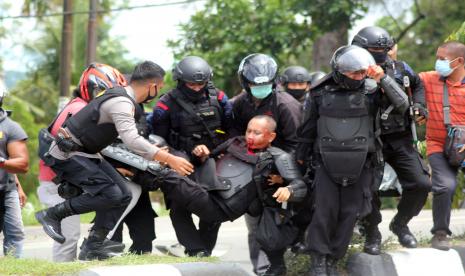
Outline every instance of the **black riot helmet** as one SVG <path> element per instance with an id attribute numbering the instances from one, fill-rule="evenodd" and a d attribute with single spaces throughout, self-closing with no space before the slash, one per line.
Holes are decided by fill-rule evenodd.
<path id="1" fill-rule="evenodd" d="M 213 72 L 209 64 L 203 59 L 199 57 L 195 56 L 187 56 L 177 63 L 172 72 L 173 81 L 177 81 L 193 83 L 205 83 L 211 80 L 212 76 L 213 76 Z"/>
<path id="2" fill-rule="evenodd" d="M 343 46 L 337 49 L 333 55 L 330 63 L 333 70 L 333 77 L 336 83 L 338 83 L 342 88 L 350 90 L 354 90 L 360 88 L 364 83 L 364 78 L 359 80 L 351 79 L 344 74 L 350 72 L 355 72 L 363 70 L 368 70 L 369 67 L 376 64 L 371 54 L 366 50 L 357 46 L 353 45 L 349 45 L 347 46 Z"/>
<path id="3" fill-rule="evenodd" d="M 321 71 L 318 71 L 310 73 L 311 80 L 310 81 L 312 85 L 313 85 L 318 82 L 318 80 L 322 79 L 326 74 L 325 72 Z"/>
<path id="4" fill-rule="evenodd" d="M 250 84 L 257 85 L 272 84 L 274 89 L 278 70 L 278 66 L 275 60 L 271 57 L 267 55 L 259 53 L 255 53 L 248 56 L 244 58 L 241 62 L 239 66 L 238 73 L 238 77 L 241 85 L 246 91 L 250 92 Z"/>
<path id="5" fill-rule="evenodd" d="M 351 44 L 364 48 L 370 51 L 374 58 L 377 64 L 382 64 L 386 61 L 387 57 L 387 52 L 392 49 L 395 44 L 394 40 L 385 29 L 375 26 L 369 26 L 371 27 L 366 27 L 360 30 L 354 37 Z M 377 49 L 383 51 L 374 51 L 369 49 Z"/>
<path id="6" fill-rule="evenodd" d="M 280 77 L 279 80 L 282 85 L 285 86 L 289 83 L 298 83 L 309 82 L 311 81 L 311 77 L 308 71 L 304 67 L 298 66 L 291 66 L 286 68 Z"/>

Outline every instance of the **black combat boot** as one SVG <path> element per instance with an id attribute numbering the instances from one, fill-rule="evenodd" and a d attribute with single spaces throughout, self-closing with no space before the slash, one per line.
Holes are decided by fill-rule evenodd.
<path id="1" fill-rule="evenodd" d="M 270 264 L 266 270 L 265 272 L 257 274 L 260 276 L 285 276 L 287 272 L 287 268 L 286 268 L 285 264 Z"/>
<path id="2" fill-rule="evenodd" d="M 365 234 L 366 234 L 365 238 L 365 242 L 363 250 L 366 253 L 372 255 L 379 255 L 381 252 L 381 245 L 382 237 L 380 232 L 377 226 L 374 227 L 372 226 L 365 228 Z"/>
<path id="3" fill-rule="evenodd" d="M 36 212 L 35 216 L 38 222 L 41 223 L 46 234 L 56 241 L 61 244 L 65 242 L 65 238 L 61 232 L 61 220 L 67 217 L 75 214 L 70 205 L 69 201 L 65 201 L 47 209 Z"/>
<path id="4" fill-rule="evenodd" d="M 310 269 L 308 275 L 311 276 L 328 276 L 327 272 L 326 257 L 327 256 L 316 253 L 311 253 L 311 264 Z"/>
<path id="5" fill-rule="evenodd" d="M 119 255 L 105 247 L 104 242 L 109 231 L 104 229 L 94 229 L 90 231 L 89 236 L 85 243 L 84 242 L 80 248 L 81 250 L 78 257 L 79 260 L 97 260 L 95 259 L 102 260 L 112 257 Z"/>
<path id="6" fill-rule="evenodd" d="M 339 276 L 338 270 L 337 269 L 337 265 L 338 259 L 336 259 L 328 255 L 326 259 L 326 263 L 327 273 L 328 276 Z"/>
<path id="7" fill-rule="evenodd" d="M 415 237 L 410 231 L 407 225 L 410 220 L 411 219 L 403 216 L 400 216 L 397 214 L 390 223 L 389 228 L 392 232 L 398 236 L 399 243 L 403 246 L 407 248 L 416 248 L 417 246 L 417 241 Z"/>
<path id="8" fill-rule="evenodd" d="M 122 243 L 110 240 L 111 239 L 105 239 L 103 243 L 103 246 L 110 251 L 114 252 L 115 253 L 121 253 L 124 251 L 125 245 L 126 244 Z M 82 244 L 80 248 L 81 250 L 85 247 L 87 242 L 87 238 L 84 238 Z"/>

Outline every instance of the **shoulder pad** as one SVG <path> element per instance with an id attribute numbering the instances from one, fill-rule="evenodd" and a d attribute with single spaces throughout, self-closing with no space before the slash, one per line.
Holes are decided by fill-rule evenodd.
<path id="1" fill-rule="evenodd" d="M 365 81 L 365 89 L 364 93 L 367 94 L 374 94 L 378 89 L 378 85 L 374 79 L 368 78 Z"/>
<path id="2" fill-rule="evenodd" d="M 278 156 L 284 154 L 288 154 L 288 153 L 281 149 L 273 146 L 270 146 L 267 150 L 273 157 L 276 156 Z"/>
<path id="3" fill-rule="evenodd" d="M 326 85 L 328 85 L 330 83 L 334 83 L 334 81 L 332 77 L 333 76 L 332 73 L 328 74 L 322 78 L 318 80 L 314 85 L 313 83 L 311 88 L 312 90 L 315 89 L 315 90 L 325 86 Z"/>

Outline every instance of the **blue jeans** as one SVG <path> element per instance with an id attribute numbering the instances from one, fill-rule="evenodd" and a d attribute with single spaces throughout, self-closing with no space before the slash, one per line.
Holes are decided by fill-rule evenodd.
<path id="1" fill-rule="evenodd" d="M 4 205 L 5 209 L 3 231 L 4 238 L 3 245 L 3 249 L 4 255 L 10 254 L 18 258 L 21 256 L 22 252 L 24 236 L 24 228 L 22 220 L 20 204 L 19 200 L 19 196 L 17 190 L 13 190 L 5 192 Z"/>

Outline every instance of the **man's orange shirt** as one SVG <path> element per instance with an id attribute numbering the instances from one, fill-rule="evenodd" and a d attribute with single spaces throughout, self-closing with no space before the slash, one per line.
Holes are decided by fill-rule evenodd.
<path id="1" fill-rule="evenodd" d="M 419 75 L 422 80 L 424 85 L 426 102 L 429 114 L 429 115 L 426 125 L 427 156 L 433 153 L 443 152 L 443 149 L 447 133 L 444 123 L 443 108 L 443 89 L 444 79 L 435 71 L 421 72 Z M 448 90 L 450 109 L 450 119 L 452 125 L 465 125 L 465 78 L 460 82 L 453 83 L 448 80 L 446 82 Z"/>

